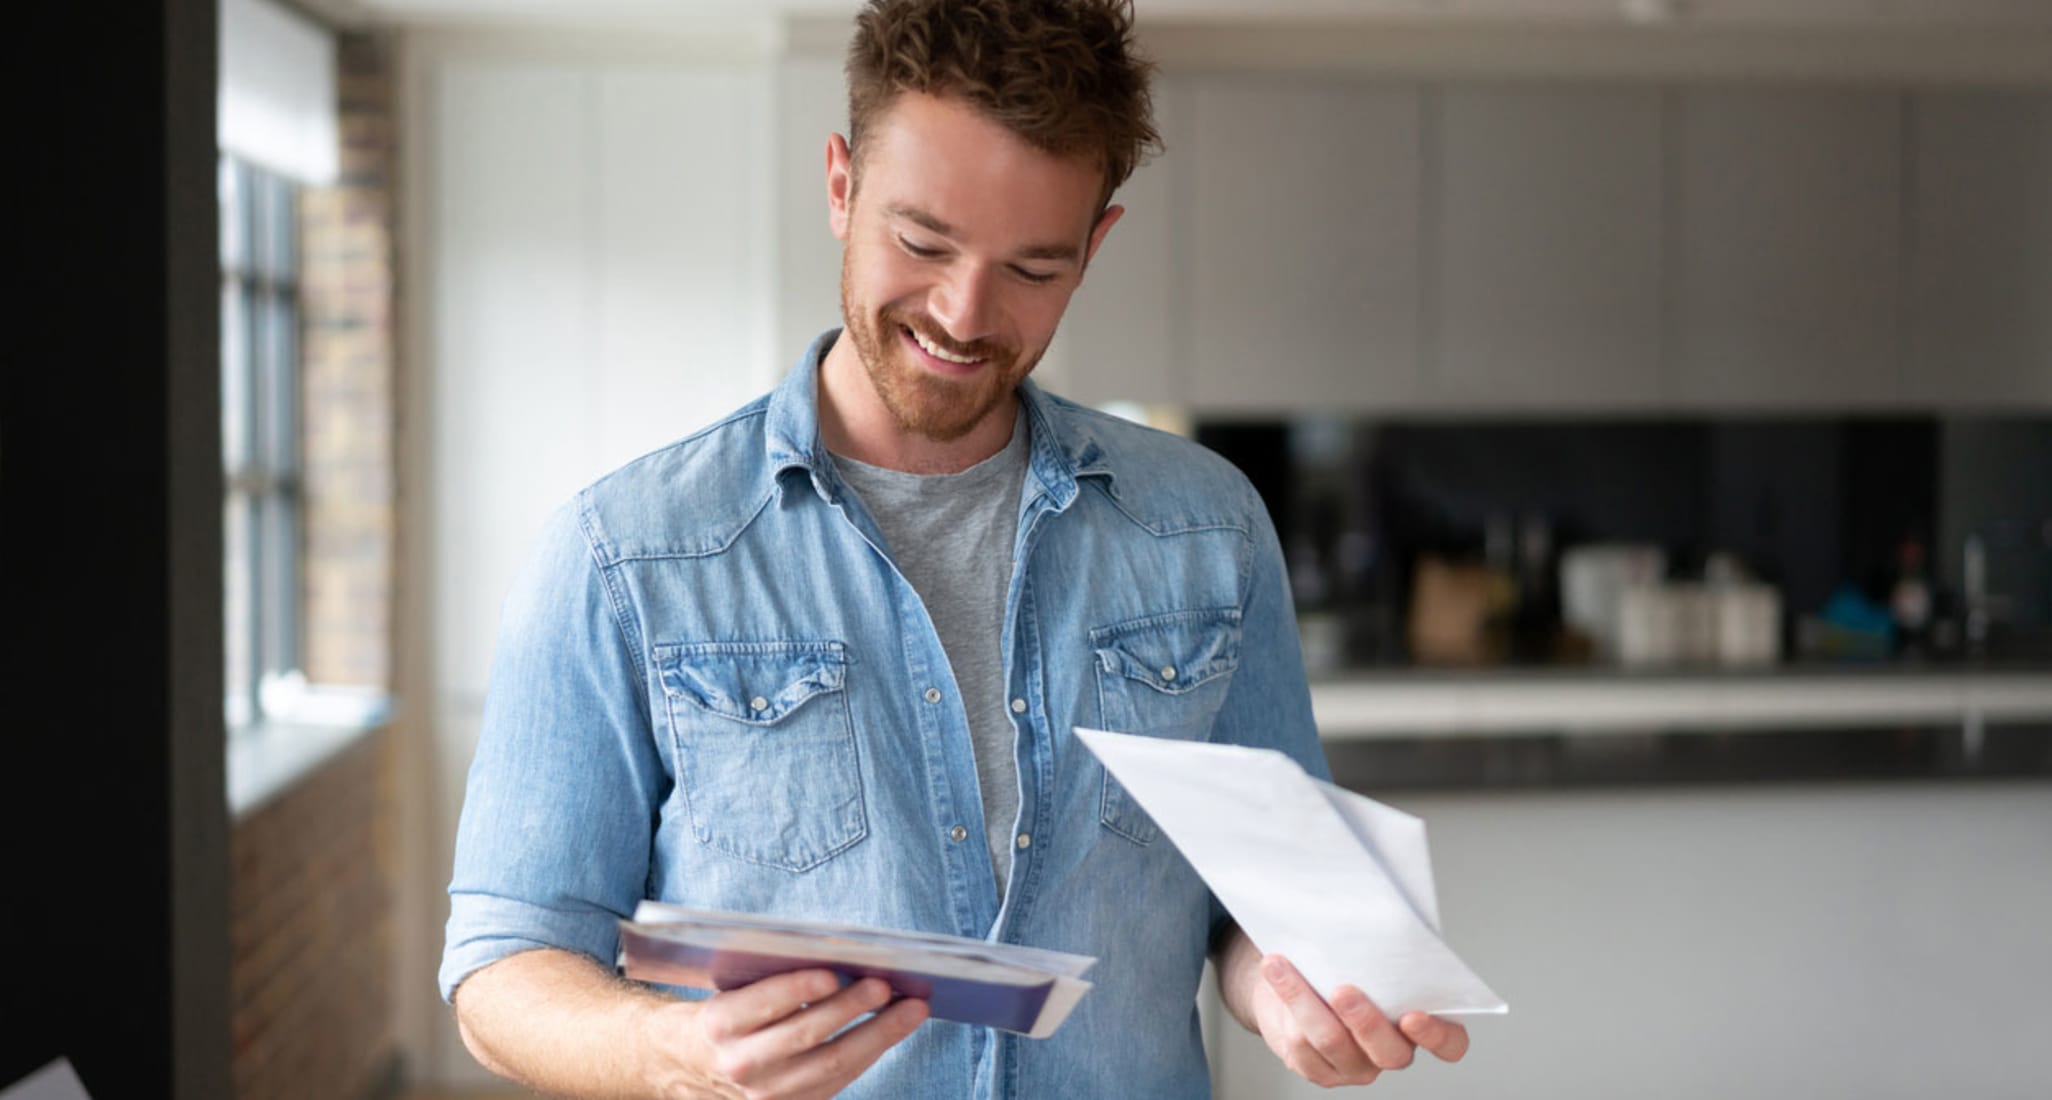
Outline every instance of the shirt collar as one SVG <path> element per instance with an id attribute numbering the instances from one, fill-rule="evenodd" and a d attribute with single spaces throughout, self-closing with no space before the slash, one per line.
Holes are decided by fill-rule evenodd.
<path id="1" fill-rule="evenodd" d="M 1029 473 L 1060 511 L 1072 503 L 1079 491 L 1079 477 L 1104 477 L 1109 490 L 1114 476 L 1104 448 L 1095 434 L 1093 419 L 1077 406 L 1044 392 L 1029 377 L 1017 389 L 1030 431 Z M 835 499 L 833 467 L 819 432 L 817 388 L 819 365 L 843 330 L 831 329 L 816 338 L 768 400 L 766 420 L 766 446 L 771 472 L 781 487 L 786 471 L 803 469 L 818 495 L 831 502 Z"/>

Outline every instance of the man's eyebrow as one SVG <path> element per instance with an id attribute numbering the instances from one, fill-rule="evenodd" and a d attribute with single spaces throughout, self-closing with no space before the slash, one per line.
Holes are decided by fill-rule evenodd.
<path id="1" fill-rule="evenodd" d="M 1020 250 L 1015 254 L 1017 258 L 1069 262 L 1073 262 L 1079 253 L 1075 246 L 1062 244 L 1044 244 L 1028 246 Z"/>
<path id="2" fill-rule="evenodd" d="M 886 214 L 892 217 L 905 219 L 931 232 L 950 238 L 956 236 L 955 228 L 943 220 L 924 210 L 904 204 L 894 204 L 886 207 Z M 1056 244 L 1030 245 L 1015 251 L 1014 258 L 1074 262 L 1078 256 L 1078 249 L 1073 244 Z"/>
<path id="3" fill-rule="evenodd" d="M 886 208 L 886 212 L 889 216 L 906 219 L 924 228 L 941 235 L 951 237 L 955 235 L 955 228 L 932 214 L 918 208 L 900 204 L 895 204 Z"/>

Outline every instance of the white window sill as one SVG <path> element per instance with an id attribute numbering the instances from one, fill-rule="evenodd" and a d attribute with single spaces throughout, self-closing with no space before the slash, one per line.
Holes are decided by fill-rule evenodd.
<path id="1" fill-rule="evenodd" d="M 297 694 L 289 710 L 263 722 L 231 729 L 227 747 L 227 800 L 231 821 L 238 821 L 251 814 L 363 738 L 388 724 L 391 708 L 391 698 L 379 690 L 335 687 L 310 687 Z"/>

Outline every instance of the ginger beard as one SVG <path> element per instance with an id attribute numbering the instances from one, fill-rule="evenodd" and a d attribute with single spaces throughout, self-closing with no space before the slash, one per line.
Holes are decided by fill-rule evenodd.
<path id="1" fill-rule="evenodd" d="M 873 316 L 854 296 L 850 270 L 854 244 L 845 251 L 840 291 L 844 322 L 874 389 L 901 429 L 944 444 L 963 437 L 999 406 L 1037 363 L 1040 352 L 1027 359 L 1016 350 L 984 341 L 966 346 L 958 345 L 929 320 L 886 306 Z M 906 344 L 904 329 L 911 329 L 950 354 L 986 360 L 970 375 L 959 377 L 944 376 L 918 361 L 918 352 Z"/>

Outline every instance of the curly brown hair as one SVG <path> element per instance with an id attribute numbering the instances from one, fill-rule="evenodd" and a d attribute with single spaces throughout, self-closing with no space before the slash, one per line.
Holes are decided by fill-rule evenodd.
<path id="1" fill-rule="evenodd" d="M 846 63 L 850 105 L 850 140 L 859 169 L 862 135 L 902 92 L 958 96 L 1036 148 L 1057 156 L 1087 158 L 1103 171 L 1100 209 L 1143 159 L 1161 150 L 1161 138 L 1153 123 L 1149 81 L 1155 67 L 1134 49 L 1132 0 L 870 0 L 858 16 Z"/>

